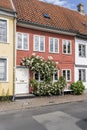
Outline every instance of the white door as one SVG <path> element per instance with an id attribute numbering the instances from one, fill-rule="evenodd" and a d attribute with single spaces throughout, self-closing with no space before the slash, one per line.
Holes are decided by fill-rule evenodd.
<path id="1" fill-rule="evenodd" d="M 16 96 L 18 94 L 28 94 L 29 92 L 29 69 L 23 68 L 17 68 L 16 71 L 16 85 L 15 92 Z"/>

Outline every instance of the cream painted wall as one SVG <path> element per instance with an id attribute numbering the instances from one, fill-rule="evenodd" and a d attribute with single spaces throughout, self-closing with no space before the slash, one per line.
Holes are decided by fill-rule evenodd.
<path id="1" fill-rule="evenodd" d="M 3 17 L 0 16 L 0 18 L 4 18 L 8 20 L 8 41 L 10 42 L 6 43 L 1 43 L 0 41 L 0 58 L 7 58 L 8 64 L 8 68 L 7 69 L 8 73 L 7 78 L 8 76 L 8 81 L 6 82 L 1 82 L 0 80 L 0 96 L 4 95 L 3 94 L 3 91 L 6 95 L 7 91 L 9 91 L 9 95 L 13 95 L 13 18 Z"/>

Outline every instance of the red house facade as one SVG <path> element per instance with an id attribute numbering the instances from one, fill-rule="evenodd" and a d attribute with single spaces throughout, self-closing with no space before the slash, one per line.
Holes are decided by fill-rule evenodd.
<path id="1" fill-rule="evenodd" d="M 58 75 L 58 79 L 59 77 L 65 75 L 63 74 L 64 72 L 66 76 L 66 80 L 69 85 L 70 83 L 74 82 L 74 56 L 75 58 L 74 53 L 75 55 L 74 49 L 75 51 L 74 37 L 72 36 L 70 36 L 62 34 L 43 31 L 27 28 L 22 27 L 18 26 L 17 27 L 17 37 L 19 33 L 20 34 L 24 34 L 28 35 L 28 39 L 27 42 L 28 40 L 27 44 L 28 42 L 27 48 L 28 46 L 27 50 L 22 48 L 22 46 L 18 48 L 17 46 L 17 67 L 20 68 L 23 66 L 21 66 L 21 62 L 24 57 L 31 57 L 32 55 L 33 54 L 41 56 L 45 59 L 48 59 L 48 57 L 52 57 L 52 60 L 57 63 L 59 70 Z M 35 50 L 34 46 L 35 42 L 35 36 L 40 37 L 38 38 L 43 37 L 44 39 L 44 50 Z M 51 49 L 52 49 L 50 52 L 50 38 L 53 39 L 54 39 L 53 45 Z M 29 78 L 30 80 L 31 76 L 29 73 Z M 55 43 L 55 38 L 57 41 L 57 43 Z M 23 70 L 24 72 L 24 69 L 22 68 Z M 17 44 L 18 46 L 18 43 Z M 24 93 L 24 90 L 23 91 Z"/>
<path id="2" fill-rule="evenodd" d="M 68 9 L 54 5 L 45 3 L 38 0 L 13 0 L 17 13 L 17 21 L 16 34 L 17 32 L 16 39 L 16 63 L 17 67 L 16 72 L 16 86 L 15 93 L 18 94 L 27 94 L 31 92 L 29 82 L 32 76 L 35 77 L 35 75 L 31 75 L 29 69 L 25 68 L 21 65 L 21 62 L 24 57 L 30 57 L 33 55 L 38 55 L 44 57 L 44 59 L 48 59 L 48 57 L 51 57 L 54 62 L 56 62 L 59 68 L 57 75 L 57 77 L 63 76 L 66 78 L 67 84 L 68 85 L 75 81 L 75 54 L 78 52 L 75 52 L 75 39 L 81 37 L 79 38 L 84 38 L 83 35 L 84 33 L 84 37 L 87 33 L 87 29 L 85 31 L 82 23 L 86 21 L 87 21 L 87 16 L 83 17 L 85 16 L 79 13 L 79 12 Z"/>

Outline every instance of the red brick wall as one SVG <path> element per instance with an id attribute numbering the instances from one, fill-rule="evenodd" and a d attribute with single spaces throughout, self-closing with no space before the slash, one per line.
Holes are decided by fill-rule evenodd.
<path id="1" fill-rule="evenodd" d="M 75 48 L 74 37 L 72 36 L 63 35 L 50 33 L 46 32 L 39 31 L 25 28 L 17 26 L 17 32 L 20 32 L 29 33 L 29 51 L 25 51 L 17 50 L 17 65 L 20 65 L 21 61 L 23 57 L 27 57 L 32 55 L 32 53 L 36 53 L 34 54 L 42 56 L 46 59 L 49 57 L 47 56 L 52 56 L 54 61 L 58 62 L 58 65 L 60 69 L 60 77 L 62 75 L 62 71 L 61 70 L 64 69 L 71 69 L 72 73 L 71 78 L 72 76 L 72 83 L 74 80 L 74 65 L 75 57 L 74 59 L 75 51 L 74 53 Z M 34 52 L 33 49 L 33 35 L 37 34 L 35 35 L 41 35 L 45 36 L 45 52 Z M 49 53 L 49 37 L 57 37 L 59 40 L 59 54 L 55 54 Z M 71 40 L 72 42 L 72 53 L 71 55 L 63 54 L 62 53 L 62 39 Z"/>

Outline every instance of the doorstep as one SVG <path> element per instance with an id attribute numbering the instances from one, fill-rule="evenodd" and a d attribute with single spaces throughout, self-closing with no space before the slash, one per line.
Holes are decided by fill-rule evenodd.
<path id="1" fill-rule="evenodd" d="M 22 99 L 33 98 L 36 96 L 32 94 L 17 94 L 16 96 L 15 94 L 15 99 Z"/>

